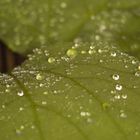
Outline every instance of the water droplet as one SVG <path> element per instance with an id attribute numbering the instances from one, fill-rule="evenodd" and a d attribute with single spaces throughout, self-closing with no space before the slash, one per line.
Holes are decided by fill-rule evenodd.
<path id="1" fill-rule="evenodd" d="M 92 115 L 88 112 L 82 112 L 84 111 L 80 112 L 80 115 L 83 117 Z"/>
<path id="2" fill-rule="evenodd" d="M 111 52 L 111 56 L 114 57 L 116 57 L 117 53 L 116 55 L 116 52 Z"/>
<path id="3" fill-rule="evenodd" d="M 45 95 L 48 95 L 48 92 L 46 91 L 42 93 Z"/>
<path id="4" fill-rule="evenodd" d="M 119 100 L 120 99 L 120 95 L 115 95 L 114 98 Z"/>
<path id="5" fill-rule="evenodd" d="M 25 108 L 21 107 L 20 106 L 19 111 L 23 111 L 24 109 Z"/>
<path id="6" fill-rule="evenodd" d="M 122 94 L 122 98 L 125 99 L 127 99 L 127 94 Z"/>
<path id="7" fill-rule="evenodd" d="M 96 50 L 91 49 L 87 52 L 91 55 L 96 52 L 94 51 Z"/>
<path id="8" fill-rule="evenodd" d="M 117 84 L 115 87 L 117 91 L 121 91 L 123 87 L 122 86 L 122 85 Z"/>
<path id="9" fill-rule="evenodd" d="M 139 132 L 137 131 L 136 130 L 135 135 L 139 135 Z"/>
<path id="10" fill-rule="evenodd" d="M 49 57 L 48 60 L 49 63 L 54 63 L 55 62 L 55 58 L 53 57 Z"/>
<path id="11" fill-rule="evenodd" d="M 46 105 L 48 103 L 46 101 L 42 101 L 42 105 Z"/>
<path id="12" fill-rule="evenodd" d="M 19 96 L 24 96 L 24 92 L 22 91 L 20 91 L 16 94 Z"/>
<path id="13" fill-rule="evenodd" d="M 66 8 L 67 7 L 67 3 L 63 2 L 60 4 L 61 9 L 62 8 Z"/>
<path id="14" fill-rule="evenodd" d="M 120 76 L 117 74 L 113 74 L 112 77 L 114 80 L 119 80 Z"/>
<path id="15" fill-rule="evenodd" d="M 17 129 L 16 130 L 16 134 L 19 135 L 21 134 L 21 130 Z"/>
<path id="16" fill-rule="evenodd" d="M 138 62 L 136 60 L 132 60 L 132 64 L 136 64 Z"/>
<path id="17" fill-rule="evenodd" d="M 139 64 L 138 69 L 140 72 L 140 66 Z"/>
<path id="18" fill-rule="evenodd" d="M 125 110 L 120 110 L 120 117 L 123 118 L 127 118 L 127 114 L 123 111 Z"/>
<path id="19" fill-rule="evenodd" d="M 39 80 L 43 80 L 44 78 L 44 76 L 43 75 L 39 73 L 39 74 L 36 75 L 36 79 Z"/>
<path id="20" fill-rule="evenodd" d="M 81 53 L 82 54 L 86 54 L 86 51 L 82 50 Z"/>
<path id="21" fill-rule="evenodd" d="M 138 77 L 140 77 L 140 71 L 136 71 L 138 72 L 135 72 L 135 76 Z"/>
<path id="22" fill-rule="evenodd" d="M 68 49 L 66 53 L 66 55 L 72 59 L 76 57 L 77 56 L 77 52 L 76 49 Z"/>

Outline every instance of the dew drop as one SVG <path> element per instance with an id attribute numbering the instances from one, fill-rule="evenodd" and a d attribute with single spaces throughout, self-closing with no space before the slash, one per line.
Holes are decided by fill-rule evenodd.
<path id="1" fill-rule="evenodd" d="M 117 53 L 116 55 L 116 52 L 111 52 L 111 56 L 114 57 L 116 57 Z"/>
<path id="2" fill-rule="evenodd" d="M 86 54 L 86 51 L 82 50 L 81 53 L 82 54 Z"/>
<path id="3" fill-rule="evenodd" d="M 120 99 L 120 95 L 115 95 L 114 98 L 119 100 Z"/>
<path id="4" fill-rule="evenodd" d="M 114 80 L 119 80 L 120 76 L 117 74 L 113 74 L 112 77 Z"/>
<path id="5" fill-rule="evenodd" d="M 68 5 L 64 2 L 63 1 L 60 5 L 61 8 L 66 8 L 67 6 Z"/>
<path id="6" fill-rule="evenodd" d="M 122 97 L 123 99 L 127 99 L 127 94 L 123 94 Z"/>
<path id="7" fill-rule="evenodd" d="M 45 95 L 48 95 L 48 92 L 46 91 L 42 93 Z"/>
<path id="8" fill-rule="evenodd" d="M 140 72 L 140 66 L 139 64 L 138 69 Z"/>
<path id="9" fill-rule="evenodd" d="M 19 135 L 21 134 L 21 130 L 17 129 L 16 130 L 16 134 Z"/>
<path id="10" fill-rule="evenodd" d="M 136 71 L 138 72 L 135 72 L 135 76 L 138 77 L 140 77 L 140 71 Z"/>
<path id="11" fill-rule="evenodd" d="M 127 114 L 123 111 L 125 110 L 120 110 L 120 117 L 123 118 L 127 118 Z"/>
<path id="12" fill-rule="evenodd" d="M 94 53 L 95 53 L 95 51 L 91 49 L 87 52 L 91 55 Z"/>
<path id="13" fill-rule="evenodd" d="M 66 55 L 72 59 L 76 57 L 77 55 L 77 51 L 74 49 L 68 49 L 66 53 Z"/>
<path id="14" fill-rule="evenodd" d="M 46 101 L 42 101 L 42 105 L 46 105 L 48 103 Z"/>
<path id="15" fill-rule="evenodd" d="M 80 115 L 83 117 L 92 115 L 88 112 L 82 112 L 84 111 L 80 112 Z"/>
<path id="16" fill-rule="evenodd" d="M 136 60 L 132 60 L 132 64 L 136 64 L 138 62 Z"/>
<path id="17" fill-rule="evenodd" d="M 24 96 L 24 92 L 22 91 L 20 91 L 16 94 L 19 96 Z"/>
<path id="18" fill-rule="evenodd" d="M 44 78 L 40 73 L 36 75 L 36 79 L 39 80 L 43 80 Z"/>
<path id="19" fill-rule="evenodd" d="M 48 61 L 50 64 L 55 62 L 55 58 L 54 57 L 50 57 L 49 56 Z"/>
<path id="20" fill-rule="evenodd" d="M 122 86 L 122 85 L 117 84 L 115 87 L 117 91 L 121 91 L 123 87 Z"/>

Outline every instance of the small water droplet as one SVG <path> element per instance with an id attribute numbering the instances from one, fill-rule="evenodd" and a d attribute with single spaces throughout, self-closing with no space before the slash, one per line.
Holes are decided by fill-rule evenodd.
<path id="1" fill-rule="evenodd" d="M 117 74 L 113 74 L 112 77 L 114 80 L 119 80 L 120 76 Z"/>
<path id="2" fill-rule="evenodd" d="M 82 50 L 81 53 L 82 54 L 86 54 L 86 51 Z"/>
<path id="3" fill-rule="evenodd" d="M 20 129 L 16 129 L 16 134 L 19 135 L 21 134 L 21 130 Z"/>
<path id="4" fill-rule="evenodd" d="M 48 95 L 48 92 L 46 91 L 42 93 L 45 95 Z"/>
<path id="5" fill-rule="evenodd" d="M 42 105 L 46 105 L 48 103 L 46 101 L 42 101 Z"/>
<path id="6" fill-rule="evenodd" d="M 20 91 L 16 94 L 19 96 L 24 96 L 24 92 L 22 91 Z"/>
<path id="7" fill-rule="evenodd" d="M 135 76 L 138 77 L 140 77 L 140 71 L 136 71 L 138 72 L 135 72 Z"/>
<path id="8" fill-rule="evenodd" d="M 39 74 L 36 75 L 36 79 L 39 80 L 43 80 L 44 79 L 43 75 L 39 73 Z"/>
<path id="9" fill-rule="evenodd" d="M 140 66 L 139 64 L 138 69 L 140 72 Z"/>
<path id="10" fill-rule="evenodd" d="M 76 57 L 77 55 L 77 50 L 75 49 L 68 49 L 66 53 L 66 55 L 72 59 Z"/>
<path id="11" fill-rule="evenodd" d="M 67 3 L 63 2 L 60 4 L 61 9 L 62 8 L 66 8 L 67 7 Z"/>
<path id="12" fill-rule="evenodd" d="M 86 112 L 82 111 L 81 113 L 80 111 L 80 115 L 83 117 L 92 115 L 88 112 Z"/>
<path id="13" fill-rule="evenodd" d="M 96 52 L 94 51 L 96 50 L 91 49 L 87 52 L 91 55 Z"/>
<path id="14" fill-rule="evenodd" d="M 125 99 L 127 99 L 127 94 L 122 94 L 122 98 Z"/>
<path id="15" fill-rule="evenodd" d="M 132 64 L 136 64 L 138 62 L 136 60 L 132 60 Z"/>
<path id="16" fill-rule="evenodd" d="M 115 95 L 114 98 L 119 100 L 120 99 L 120 95 Z"/>
<path id="17" fill-rule="evenodd" d="M 114 57 L 116 57 L 117 53 L 116 55 L 116 52 L 111 52 L 111 56 Z"/>
<path id="18" fill-rule="evenodd" d="M 55 62 L 55 58 L 54 57 L 50 57 L 49 56 L 48 61 L 50 64 Z"/>
<path id="19" fill-rule="evenodd" d="M 120 110 L 120 117 L 123 118 L 127 118 L 127 114 L 123 111 L 125 110 Z"/>
<path id="20" fill-rule="evenodd" d="M 122 85 L 117 84 L 115 87 L 117 91 L 121 91 L 123 87 L 122 86 Z"/>

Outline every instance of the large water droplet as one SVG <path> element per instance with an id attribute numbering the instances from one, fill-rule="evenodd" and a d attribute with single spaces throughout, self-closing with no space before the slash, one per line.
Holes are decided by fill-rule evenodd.
<path id="1" fill-rule="evenodd" d="M 49 56 L 48 61 L 50 64 L 55 62 L 55 58 L 54 57 L 50 57 Z"/>
<path id="2" fill-rule="evenodd" d="M 76 57 L 77 55 L 78 54 L 76 49 L 68 49 L 66 53 L 66 55 L 72 59 Z"/>

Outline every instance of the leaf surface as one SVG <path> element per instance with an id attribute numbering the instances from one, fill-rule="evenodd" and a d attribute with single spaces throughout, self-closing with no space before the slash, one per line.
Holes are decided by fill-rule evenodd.
<path id="1" fill-rule="evenodd" d="M 107 140 L 111 139 L 118 140 L 140 140 L 140 101 L 140 75 L 139 62 L 136 58 L 131 57 L 126 54 L 119 51 L 114 47 L 111 44 L 94 42 L 95 43 L 88 43 L 76 44 L 70 43 L 64 44 L 58 44 L 55 46 L 48 46 L 47 51 L 45 47 L 41 49 L 35 49 L 33 54 L 29 55 L 29 59 L 20 67 L 14 69 L 13 72 L 8 75 L 0 75 L 0 139 L 5 140 L 51 140 L 94 140 L 92 139 L 101 140 Z"/>

